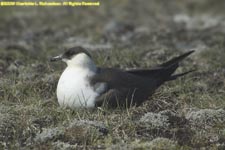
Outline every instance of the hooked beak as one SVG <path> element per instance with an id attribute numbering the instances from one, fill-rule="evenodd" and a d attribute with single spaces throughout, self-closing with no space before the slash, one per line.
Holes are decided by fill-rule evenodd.
<path id="1" fill-rule="evenodd" d="M 58 55 L 60 56 L 57 56 L 50 58 L 51 63 L 52 62 L 62 60 L 62 55 Z"/>

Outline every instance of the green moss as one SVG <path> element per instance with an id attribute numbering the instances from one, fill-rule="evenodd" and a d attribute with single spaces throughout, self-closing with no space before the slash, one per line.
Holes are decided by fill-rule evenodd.
<path id="1" fill-rule="evenodd" d="M 218 121 L 207 132 L 194 126 L 187 120 L 173 122 L 161 129 L 151 129 L 140 125 L 139 121 L 148 111 L 157 114 L 163 110 L 170 110 L 177 113 L 183 118 L 190 109 L 197 109 L 208 108 L 213 109 L 225 107 L 224 97 L 225 83 L 224 69 L 225 65 L 224 40 L 224 27 L 223 23 L 204 29 L 187 29 L 184 22 L 180 24 L 173 21 L 175 15 L 184 13 L 191 17 L 206 15 L 224 16 L 224 10 L 220 9 L 224 2 L 213 3 L 209 0 L 203 3 L 195 1 L 189 2 L 176 0 L 168 3 L 161 1 L 151 1 L 143 3 L 116 0 L 103 2 L 100 8 L 59 8 L 33 8 L 0 8 L 0 15 L 0 39 L 0 126 L 1 132 L 0 149 L 25 149 L 29 148 L 44 149 L 53 149 L 58 146 L 71 147 L 81 149 L 112 148 L 123 149 L 197 149 L 201 148 L 214 149 L 221 147 L 221 143 L 225 138 L 224 125 Z M 183 72 L 197 67 L 197 71 L 179 79 L 165 84 L 146 102 L 141 106 L 124 110 L 120 109 L 113 110 L 102 108 L 97 108 L 93 110 L 81 109 L 72 110 L 60 108 L 57 102 L 55 91 L 58 79 L 66 64 L 61 63 L 51 64 L 47 59 L 62 52 L 64 48 L 68 45 L 67 41 L 72 38 L 76 39 L 85 39 L 93 49 L 92 53 L 97 64 L 104 67 L 131 68 L 147 68 L 163 62 L 174 56 L 187 51 L 190 47 L 196 49 L 195 53 L 183 61 L 178 72 Z M 66 126 L 75 120 L 101 121 L 107 128 L 107 134 L 101 134 L 97 128 L 88 128 L 81 126 L 75 126 L 67 129 L 63 135 L 54 140 L 54 138 L 43 144 L 34 141 L 35 137 L 40 134 L 46 129 L 52 129 Z M 135 30 L 127 34 L 126 29 L 119 33 L 110 32 L 116 37 L 110 37 L 104 30 L 106 24 L 114 21 L 123 24 L 130 22 Z M 112 49 L 94 49 L 95 44 L 110 44 Z M 211 143 L 212 135 L 218 135 L 218 140 Z M 203 45 L 202 49 L 197 48 L 199 43 Z M 188 140 L 180 140 L 181 138 L 188 136 Z M 82 46 L 88 43 L 82 42 L 78 42 Z"/>

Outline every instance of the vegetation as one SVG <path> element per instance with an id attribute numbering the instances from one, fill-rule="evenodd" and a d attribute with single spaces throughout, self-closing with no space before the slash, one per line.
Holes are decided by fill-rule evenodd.
<path id="1" fill-rule="evenodd" d="M 225 91 L 225 55 L 224 51 L 225 43 L 224 2 L 220 0 L 216 2 L 212 0 L 198 1 L 185 1 L 177 0 L 166 2 L 162 0 L 144 1 L 138 1 L 115 0 L 101 2 L 101 7 L 27 7 L 5 7 L 0 9 L 0 132 L 0 149 L 127 149 L 225 149 L 225 143 Z M 164 85 L 140 107 L 133 107 L 129 109 L 113 109 L 97 108 L 93 110 L 73 110 L 60 108 L 57 102 L 55 91 L 58 79 L 65 66 L 63 63 L 50 63 L 49 58 L 62 52 L 66 48 L 80 45 L 90 50 L 97 64 L 101 66 L 124 68 L 146 68 L 156 65 L 194 48 L 196 52 L 183 61 L 178 72 L 196 69 L 196 71 L 175 81 L 169 82 Z"/>

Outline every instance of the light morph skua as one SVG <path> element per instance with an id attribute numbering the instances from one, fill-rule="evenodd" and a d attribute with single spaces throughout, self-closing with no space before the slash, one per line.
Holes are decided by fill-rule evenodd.
<path id="1" fill-rule="evenodd" d="M 180 61 L 195 51 L 189 51 L 162 64 L 152 68 L 148 69 L 138 69 L 124 70 L 113 68 L 102 68 L 95 65 L 89 52 L 85 49 L 81 47 L 74 47 L 69 49 L 61 55 L 51 58 L 51 61 L 61 60 L 67 64 L 66 68 L 62 74 L 58 82 L 57 91 L 57 98 L 60 106 L 72 108 L 92 108 L 96 107 L 105 106 L 113 108 L 118 107 L 129 107 L 134 105 L 138 106 L 148 99 L 154 92 L 158 87 L 167 81 L 175 80 L 179 77 L 191 72 L 191 71 L 186 72 L 178 74 L 173 74 L 179 66 Z"/>

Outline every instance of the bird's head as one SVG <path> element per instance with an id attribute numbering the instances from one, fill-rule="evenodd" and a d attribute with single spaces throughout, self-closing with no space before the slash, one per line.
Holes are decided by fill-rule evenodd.
<path id="1" fill-rule="evenodd" d="M 94 61 L 93 63 L 92 58 L 89 52 L 85 49 L 81 47 L 74 47 L 72 48 L 71 48 L 67 50 L 62 54 L 55 57 L 53 57 L 49 60 L 52 61 L 57 61 L 61 60 L 67 64 L 68 66 L 85 67 L 90 67 L 94 65 Z"/>

